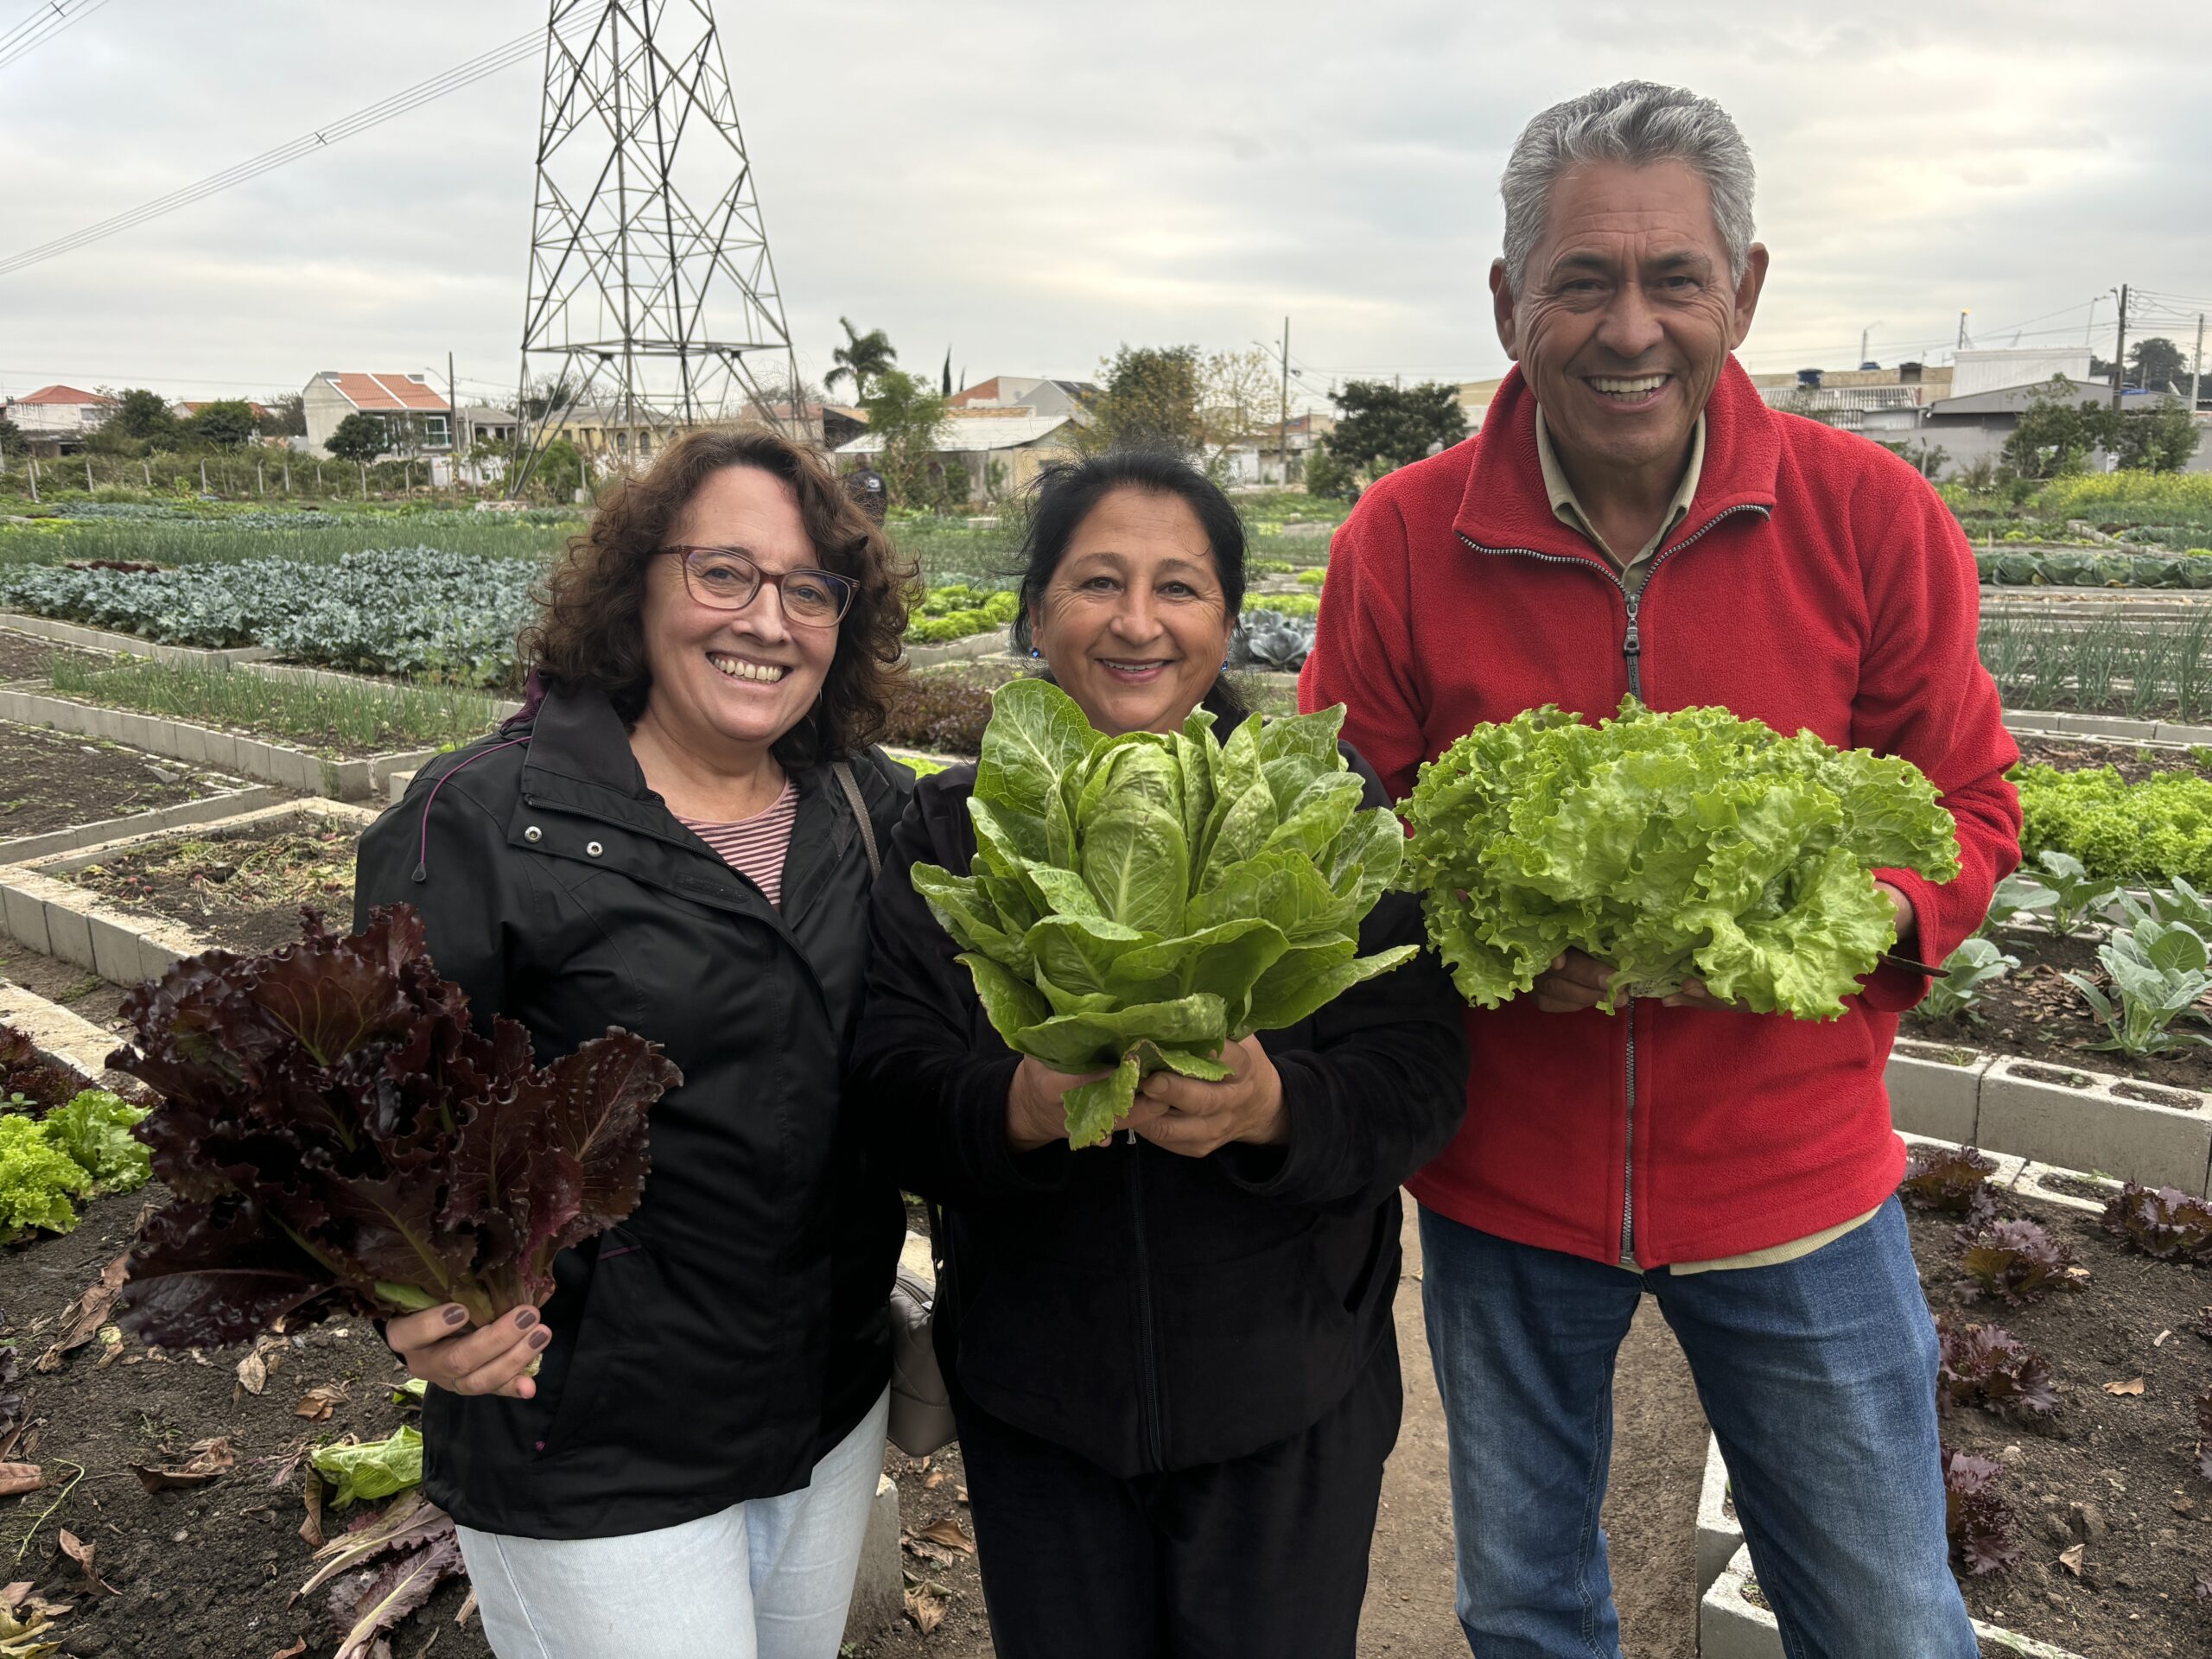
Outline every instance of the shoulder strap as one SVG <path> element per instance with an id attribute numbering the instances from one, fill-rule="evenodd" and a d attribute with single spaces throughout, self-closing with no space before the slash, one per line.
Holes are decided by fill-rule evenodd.
<path id="1" fill-rule="evenodd" d="M 857 781 L 849 764 L 843 760 L 832 762 L 831 771 L 854 811 L 873 878 L 880 874 L 880 858 L 871 817 Z"/>

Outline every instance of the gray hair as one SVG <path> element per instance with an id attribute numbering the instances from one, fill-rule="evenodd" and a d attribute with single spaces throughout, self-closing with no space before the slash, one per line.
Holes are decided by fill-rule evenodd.
<path id="1" fill-rule="evenodd" d="M 1610 161 L 1640 167 L 1675 160 L 1694 168 L 1708 186 L 1713 217 L 1728 251 L 1732 280 L 1743 279 L 1753 237 L 1754 167 L 1749 149 L 1733 120 L 1716 102 L 1682 88 L 1631 79 L 1554 105 L 1530 120 L 1515 143 L 1500 182 L 1505 211 L 1503 255 L 1509 289 L 1520 293 L 1528 258 L 1545 229 L 1552 189 L 1560 177 L 1578 165 Z"/>

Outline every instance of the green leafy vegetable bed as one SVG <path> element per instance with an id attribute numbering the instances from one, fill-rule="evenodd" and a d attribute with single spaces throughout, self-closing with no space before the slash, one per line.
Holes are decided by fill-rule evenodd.
<path id="1" fill-rule="evenodd" d="M 1398 869 L 1403 836 L 1387 810 L 1357 810 L 1363 786 L 1337 747 L 1343 709 L 1268 722 L 1252 717 L 1217 744 L 1210 712 L 1195 711 L 1179 733 L 1101 736 L 1065 691 L 1042 680 L 1017 680 L 1001 690 L 984 740 L 970 810 L 979 846 L 969 876 L 917 865 L 913 884 L 957 942 L 992 1024 L 1011 1047 L 1066 1074 L 1109 1073 L 1065 1095 L 1070 1142 L 1095 1145 L 1129 1111 L 1141 1077 L 1161 1067 L 1213 1081 L 1228 1075 L 1217 1058 L 1224 1042 L 1298 1022 L 1356 983 L 1409 958 L 1411 946 L 1359 957 L 1357 928 Z"/>
<path id="2" fill-rule="evenodd" d="M 1422 893 L 1431 936 L 1470 1001 L 1491 1007 L 1528 990 L 1561 950 L 1574 946 L 1615 967 L 1614 996 L 1670 995 L 1688 978 L 1701 978 L 1714 995 L 1754 1011 L 1831 1019 L 1895 938 L 1891 906 L 1870 880 L 1874 868 L 1909 868 L 1944 880 L 1958 871 L 1955 827 L 1927 779 L 1906 760 L 1834 749 L 1808 732 L 1789 739 L 1718 708 L 1653 714 L 1630 699 L 1614 718 L 1590 726 L 1548 704 L 1503 724 L 1479 727 L 1426 766 L 1404 811 L 1414 831 L 1404 882 Z"/>
<path id="3" fill-rule="evenodd" d="M 2079 858 L 2090 874 L 2149 884 L 2183 879 L 2199 887 L 2212 887 L 2212 779 L 2195 772 L 2166 772 L 2130 785 L 2111 766 L 2066 772 L 2032 763 L 2015 770 L 2024 817 L 2023 855 L 2030 862 L 2048 849 Z"/>

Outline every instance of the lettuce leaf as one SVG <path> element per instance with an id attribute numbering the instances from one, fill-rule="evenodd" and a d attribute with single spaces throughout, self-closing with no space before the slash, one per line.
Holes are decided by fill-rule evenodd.
<path id="1" fill-rule="evenodd" d="M 1629 699 L 1615 717 L 1590 726 L 1550 705 L 1470 733 L 1426 766 L 1402 811 L 1414 833 L 1400 880 L 1421 896 L 1431 936 L 1469 1001 L 1488 1008 L 1527 991 L 1561 950 L 1576 947 L 1613 966 L 1612 998 L 1673 994 L 1687 978 L 1703 979 L 1714 995 L 1752 1011 L 1833 1019 L 1894 938 L 1893 911 L 1870 879 L 1875 868 L 1909 868 L 1940 882 L 1958 873 L 1955 826 L 1925 777 L 1904 760 L 1834 748 L 1808 731 L 1789 738 L 1714 707 L 1657 714 Z"/>
<path id="2" fill-rule="evenodd" d="M 416 1427 L 404 1425 L 385 1440 L 367 1443 L 334 1444 L 318 1447 L 309 1454 L 313 1467 L 333 1484 L 334 1491 L 327 1501 L 331 1508 L 343 1509 L 357 1500 L 375 1501 L 420 1484 L 423 1473 L 423 1437 Z"/>
<path id="3" fill-rule="evenodd" d="M 912 884 L 957 944 L 988 1019 L 1011 1047 L 1066 1074 L 1104 1073 L 1065 1096 L 1071 1145 L 1097 1144 L 1128 1114 L 1143 1077 L 1163 1068 L 1209 1081 L 1228 1075 L 1217 1058 L 1225 1042 L 1300 1022 L 1351 985 L 1408 960 L 1414 946 L 1358 957 L 1358 927 L 1397 873 L 1404 835 L 1386 809 L 1357 810 L 1363 786 L 1338 746 L 1343 709 L 1263 722 L 1253 717 L 1217 744 L 1210 711 L 1195 710 L 1179 733 L 1102 736 L 1064 690 L 1043 680 L 1019 680 L 998 690 L 969 806 L 979 847 L 968 875 L 918 864 Z"/>
<path id="4" fill-rule="evenodd" d="M 554 1255 L 617 1223 L 637 1206 L 647 1170 L 646 1109 L 682 1077 L 653 1044 L 616 1028 L 541 1068 L 521 1026 L 496 1018 L 487 1037 L 472 1027 L 465 994 L 435 973 L 418 916 L 404 904 L 377 910 L 363 932 L 339 938 L 309 911 L 302 943 L 256 958 L 212 950 L 132 992 L 122 1008 L 137 1039 L 109 1063 L 149 1083 L 162 1100 L 134 1132 L 175 1200 L 149 1217 L 135 1248 L 120 1322 L 142 1341 L 173 1348 L 240 1340 L 296 1308 L 332 1299 L 378 1315 L 458 1301 L 481 1324 L 551 1294 Z"/>
<path id="5" fill-rule="evenodd" d="M 129 1192 L 144 1185 L 151 1177 L 150 1154 L 131 1132 L 148 1115 L 148 1109 L 134 1106 L 110 1091 L 92 1088 L 81 1092 L 41 1121 L 48 1139 L 87 1173 L 102 1192 Z"/>

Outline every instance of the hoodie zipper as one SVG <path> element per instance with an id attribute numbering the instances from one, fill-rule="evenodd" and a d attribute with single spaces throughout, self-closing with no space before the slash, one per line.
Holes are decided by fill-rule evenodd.
<path id="1" fill-rule="evenodd" d="M 1724 519 L 1747 512 L 1770 517 L 1771 509 L 1756 503 L 1742 503 L 1723 509 L 1690 536 L 1654 555 L 1642 583 L 1631 589 L 1624 575 L 1589 559 L 1521 548 L 1490 548 L 1459 532 L 1455 532 L 1470 549 L 1486 555 L 1522 556 L 1546 563 L 1577 565 L 1594 571 L 1622 592 L 1625 608 L 1625 623 L 1621 648 L 1629 694 L 1642 702 L 1641 658 L 1644 652 L 1639 621 L 1642 596 L 1662 564 L 1705 537 Z M 1623 1202 L 1619 1264 L 1636 1271 L 1633 1185 L 1637 1089 L 1635 1000 L 1631 999 L 1625 1018 L 1624 1052 L 1625 1104 Z"/>
<path id="2" fill-rule="evenodd" d="M 1128 1184 L 1133 1222 L 1139 1319 L 1139 1361 L 1141 1375 L 1138 1402 L 1141 1430 L 1151 1467 L 1157 1471 L 1166 1470 L 1163 1426 L 1164 1410 L 1160 1394 L 1154 1325 L 1154 1322 L 1142 1186 L 1142 1147 L 1132 1144 L 1128 1154 L 1131 1166 Z"/>

